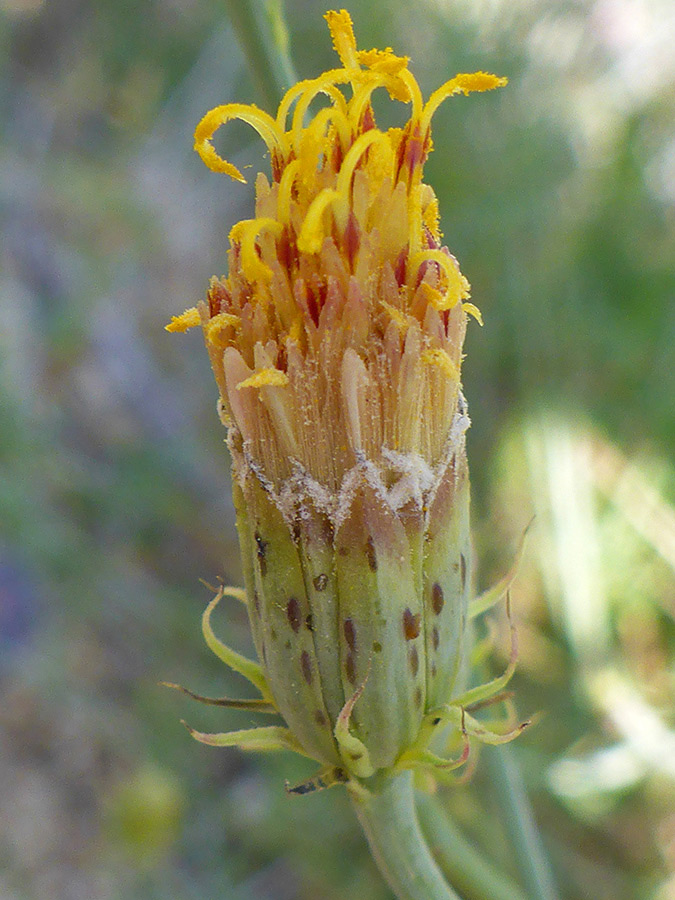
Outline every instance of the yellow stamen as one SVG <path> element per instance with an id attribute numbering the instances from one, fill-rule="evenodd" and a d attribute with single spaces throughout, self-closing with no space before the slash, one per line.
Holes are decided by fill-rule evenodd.
<path id="1" fill-rule="evenodd" d="M 226 173 L 233 179 L 246 183 L 246 179 L 236 167 L 219 156 L 212 144 L 211 139 L 220 126 L 234 119 L 239 119 L 251 125 L 259 134 L 271 151 L 277 151 L 285 157 L 285 144 L 284 137 L 275 120 L 267 113 L 253 105 L 233 103 L 217 107 L 209 111 L 202 119 L 195 130 L 194 147 L 206 165 L 214 171 Z"/>
<path id="2" fill-rule="evenodd" d="M 412 107 L 411 118 L 415 120 L 419 119 L 423 106 L 423 99 L 421 91 L 417 81 L 411 72 L 407 68 L 403 68 L 398 74 L 399 79 L 405 86 L 408 92 L 409 96 L 404 102 L 412 102 Z M 404 99 L 398 97 L 395 99 Z"/>
<path id="3" fill-rule="evenodd" d="M 350 15 L 346 10 L 328 11 L 324 17 L 328 24 L 334 47 L 344 67 L 353 69 L 358 68 L 357 50 L 352 21 Z"/>
<path id="4" fill-rule="evenodd" d="M 365 66 L 373 71 L 395 76 L 399 75 L 400 72 L 407 67 L 409 60 L 409 56 L 401 57 L 394 54 L 392 48 L 389 47 L 382 50 L 375 48 L 368 51 L 357 51 L 357 59 L 360 64 Z"/>
<path id="5" fill-rule="evenodd" d="M 180 316 L 173 316 L 169 324 L 165 325 L 165 330 L 169 332 L 184 332 L 191 328 L 195 327 L 201 324 L 201 319 L 197 308 L 193 307 L 185 310 Z"/>
<path id="6" fill-rule="evenodd" d="M 294 138 L 294 150 L 300 162 L 304 181 L 311 183 L 321 168 L 322 157 L 326 154 L 326 149 L 331 146 L 332 141 L 325 135 L 332 124 L 340 143 L 344 146 L 348 146 L 351 139 L 351 130 L 345 113 L 340 109 L 334 106 L 320 110 L 314 118 L 306 128 L 300 127 Z"/>
<path id="7" fill-rule="evenodd" d="M 438 366 L 451 378 L 458 383 L 460 382 L 460 374 L 457 367 L 447 352 L 439 347 L 435 349 L 426 349 L 421 355 L 422 364 Z"/>
<path id="8" fill-rule="evenodd" d="M 427 282 L 422 282 L 420 289 L 422 290 L 425 300 L 435 308 L 440 309 L 445 295 L 440 291 L 433 287 Z"/>
<path id="9" fill-rule="evenodd" d="M 442 237 L 442 233 L 439 226 L 440 219 L 438 201 L 434 196 L 431 201 L 426 207 L 423 212 L 423 224 L 429 231 L 435 240 L 440 241 Z"/>
<path id="10" fill-rule="evenodd" d="M 340 169 L 337 182 L 337 192 L 342 196 L 347 197 L 351 185 L 351 181 L 355 170 L 361 158 L 371 145 L 377 143 L 388 147 L 388 139 L 386 135 L 376 129 L 372 129 L 359 136 L 349 150 Z"/>
<path id="11" fill-rule="evenodd" d="M 300 161 L 295 159 L 285 167 L 279 186 L 277 204 L 277 213 L 279 221 L 287 226 L 290 222 L 291 199 L 293 186 L 297 177 L 300 166 Z"/>
<path id="12" fill-rule="evenodd" d="M 255 373 L 237 385 L 237 390 L 250 387 L 255 388 L 259 388 L 265 386 L 285 386 L 290 382 L 287 374 L 275 368 L 265 368 Z"/>
<path id="13" fill-rule="evenodd" d="M 296 149 L 300 144 L 303 128 L 303 124 L 310 104 L 319 93 L 323 93 L 330 97 L 333 102 L 336 116 L 340 111 L 345 119 L 347 115 L 347 105 L 342 93 L 324 77 L 306 82 L 307 86 L 298 102 L 294 111 L 291 128 L 293 136 L 293 143 Z M 315 118 L 321 115 L 322 110 Z"/>
<path id="14" fill-rule="evenodd" d="M 382 306 L 390 316 L 397 328 L 402 331 L 408 330 L 409 322 L 407 316 L 392 305 L 383 300 L 379 300 Z"/>
<path id="15" fill-rule="evenodd" d="M 470 297 L 470 284 L 460 271 L 456 263 L 448 256 L 440 250 L 420 250 L 413 255 L 410 261 L 410 277 L 416 274 L 422 264 L 426 261 L 432 261 L 439 265 L 446 279 L 446 288 L 440 302 L 433 304 L 437 309 L 442 310 L 450 309 L 460 300 Z"/>
<path id="16" fill-rule="evenodd" d="M 482 92 L 506 85 L 509 79 L 501 77 L 480 71 L 475 73 L 462 73 L 458 74 L 433 92 L 424 107 L 421 118 L 421 124 L 423 133 L 428 129 L 433 115 L 444 100 L 455 94 L 462 93 L 466 96 L 471 92 Z"/>
<path id="17" fill-rule="evenodd" d="M 297 246 L 301 253 L 315 254 L 320 251 L 323 243 L 324 233 L 322 222 L 323 213 L 333 202 L 341 196 L 338 191 L 327 188 L 321 191 L 312 203 L 304 219 L 301 230 L 297 240 Z"/>
<path id="18" fill-rule="evenodd" d="M 236 332 L 241 326 L 241 321 L 239 317 L 233 314 L 227 313 L 219 313 L 209 320 L 206 326 L 206 338 L 210 343 L 219 348 L 224 349 L 228 342 L 226 336 L 229 329 L 234 328 Z"/>
<path id="19" fill-rule="evenodd" d="M 468 314 L 474 317 L 481 327 L 484 324 L 481 312 L 474 304 L 469 302 L 464 302 L 462 305 L 463 310 Z"/>
<path id="20" fill-rule="evenodd" d="M 230 231 L 229 238 L 232 244 L 241 242 L 241 264 L 244 274 L 249 281 L 255 281 L 269 284 L 272 277 L 272 269 L 261 260 L 257 250 L 256 240 L 263 231 L 267 231 L 276 236 L 280 235 L 283 227 L 281 223 L 270 217 L 261 217 L 256 219 L 239 221 Z"/>
<path id="21" fill-rule="evenodd" d="M 410 102 L 411 96 L 407 85 L 400 75 L 392 76 L 385 73 L 371 72 L 364 74 L 361 85 L 358 89 L 349 104 L 349 118 L 354 129 L 358 128 L 365 110 L 375 89 L 379 87 L 385 87 L 391 98 L 406 103 Z"/>

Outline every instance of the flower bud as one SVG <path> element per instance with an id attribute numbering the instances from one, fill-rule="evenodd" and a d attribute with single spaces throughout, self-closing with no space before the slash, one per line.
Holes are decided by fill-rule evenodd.
<path id="1" fill-rule="evenodd" d="M 431 150 L 431 116 L 447 96 L 500 87 L 506 80 L 482 72 L 454 77 L 425 101 L 405 59 L 387 50 L 358 51 L 347 12 L 326 14 L 341 67 L 291 87 L 274 118 L 255 107 L 232 103 L 210 111 L 197 126 L 194 145 L 208 166 L 243 181 L 241 173 L 217 154 L 210 140 L 219 126 L 237 117 L 258 130 L 271 152 L 271 179 L 257 175 L 255 216 L 230 230 L 229 275 L 212 281 L 206 302 L 174 319 L 167 329 L 177 331 L 201 323 L 220 395 L 220 414 L 228 432 L 237 520 L 252 633 L 268 693 L 301 751 L 349 777 L 364 778 L 426 752 L 428 717 L 452 703 L 466 665 L 470 569 L 469 482 L 464 440 L 469 421 L 459 381 L 467 316 L 481 317 L 469 300 L 470 286 L 441 237 L 435 192 L 422 181 L 423 164 Z M 410 119 L 403 128 L 378 129 L 371 104 L 373 90 L 383 87 L 393 99 L 410 105 Z M 320 94 L 327 103 L 315 113 L 309 107 Z"/>

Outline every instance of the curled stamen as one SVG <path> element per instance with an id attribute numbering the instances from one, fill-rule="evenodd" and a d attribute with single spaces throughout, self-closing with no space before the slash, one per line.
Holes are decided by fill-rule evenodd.
<path id="1" fill-rule="evenodd" d="M 429 250 L 421 250 L 413 254 L 409 263 L 409 280 L 413 282 L 421 266 L 425 262 L 430 261 L 438 264 L 446 280 L 446 288 L 439 301 L 433 304 L 440 311 L 451 309 L 458 302 L 470 296 L 470 284 L 460 271 L 456 262 L 449 256 L 441 250 L 431 249 Z"/>
<path id="2" fill-rule="evenodd" d="M 213 136 L 220 126 L 234 119 L 238 119 L 251 125 L 259 134 L 271 152 L 276 151 L 285 158 L 285 139 L 276 122 L 269 114 L 253 105 L 233 103 L 216 107 L 208 112 L 199 123 L 195 131 L 194 140 L 194 148 L 199 154 L 205 164 L 214 171 L 225 173 L 235 180 L 246 183 L 246 180 L 237 167 L 220 157 L 211 142 Z"/>
<path id="3" fill-rule="evenodd" d="M 308 87 L 302 92 L 294 111 L 292 125 L 293 144 L 297 151 L 302 139 L 303 130 L 303 124 L 309 105 L 320 92 L 330 97 L 334 105 L 325 110 L 337 118 L 340 114 L 345 122 L 347 118 L 347 104 L 341 91 L 324 76 L 306 83 Z M 325 111 L 320 110 L 314 118 L 312 126 L 319 115 Z M 336 77 L 341 70 L 335 70 Z"/>
<path id="4" fill-rule="evenodd" d="M 249 281 L 258 281 L 268 285 L 271 280 L 273 271 L 261 259 L 258 253 L 256 242 L 258 237 L 262 232 L 266 231 L 277 237 L 281 234 L 283 228 L 282 224 L 273 218 L 265 217 L 239 221 L 231 230 L 229 235 L 230 243 L 241 242 L 241 265 L 244 273 Z"/>
<path id="5" fill-rule="evenodd" d="M 326 188 L 319 193 L 310 206 L 304 220 L 297 242 L 298 249 L 302 252 L 314 255 L 320 251 L 324 236 L 322 225 L 323 214 L 330 205 L 342 195 L 336 190 Z"/>

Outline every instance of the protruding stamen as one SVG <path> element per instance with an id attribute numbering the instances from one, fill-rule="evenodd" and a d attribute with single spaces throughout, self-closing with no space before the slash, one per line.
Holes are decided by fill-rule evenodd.
<path id="1" fill-rule="evenodd" d="M 184 332 L 201 324 L 201 320 L 199 312 L 196 307 L 186 309 L 180 316 L 173 316 L 170 322 L 165 326 L 165 330 L 169 332 Z"/>
<path id="2" fill-rule="evenodd" d="M 328 11 L 324 16 L 330 31 L 334 48 L 345 68 L 359 69 L 359 65 L 357 57 L 357 50 L 352 21 L 349 13 L 345 9 L 338 11 Z"/>
<path id="3" fill-rule="evenodd" d="M 475 73 L 460 73 L 434 91 L 423 108 L 421 119 L 421 126 L 424 134 L 429 127 L 431 119 L 438 108 L 446 98 L 462 92 L 465 96 L 472 92 L 482 92 L 506 85 L 508 81 L 507 78 L 480 71 Z"/>

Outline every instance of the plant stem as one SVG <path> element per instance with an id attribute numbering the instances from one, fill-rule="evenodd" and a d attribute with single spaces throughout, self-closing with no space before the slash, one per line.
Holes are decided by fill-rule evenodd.
<path id="1" fill-rule="evenodd" d="M 435 798 L 421 794 L 418 799 L 418 806 L 422 828 L 442 869 L 453 885 L 462 892 L 466 900 L 528 900 L 521 888 L 483 857 L 471 842 L 467 840 Z"/>
<path id="2" fill-rule="evenodd" d="M 386 780 L 379 789 L 367 796 L 350 792 L 359 819 L 368 839 L 372 853 L 383 875 L 399 900 L 459 900 L 458 896 L 449 885 L 432 857 L 421 831 L 416 812 L 411 773 L 406 772 Z"/>
<path id="3" fill-rule="evenodd" d="M 492 779 L 503 814 L 505 827 L 514 849 L 525 888 L 531 900 L 560 900 L 545 851 L 538 833 L 522 777 L 511 748 L 507 746 L 484 747 L 484 756 L 492 772 Z"/>
<path id="4" fill-rule="evenodd" d="M 248 63 L 257 89 L 268 109 L 275 109 L 284 93 L 297 79 L 289 52 L 289 40 L 284 18 L 282 0 L 226 0 L 229 16 L 238 39 Z"/>

